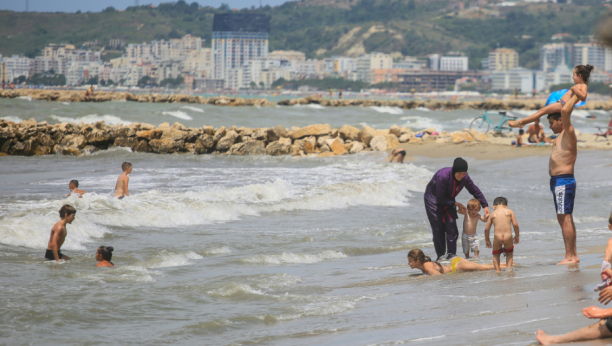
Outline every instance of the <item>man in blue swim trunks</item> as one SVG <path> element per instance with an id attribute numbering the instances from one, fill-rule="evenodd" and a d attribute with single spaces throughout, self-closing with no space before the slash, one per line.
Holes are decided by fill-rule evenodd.
<path id="1" fill-rule="evenodd" d="M 553 148 L 549 163 L 550 187 L 553 194 L 557 218 L 562 230 L 562 234 L 564 239 L 566 252 L 565 259 L 557 264 L 566 264 L 579 262 L 576 247 L 576 230 L 572 215 L 576 190 L 576 182 L 574 176 L 574 168 L 577 156 L 577 139 L 574 127 L 572 126 L 570 117 L 575 105 L 578 101 L 577 96 L 573 95 L 570 99 L 563 107 L 561 113 L 548 114 L 548 120 L 550 125 L 550 129 L 559 136 L 553 141 Z"/>

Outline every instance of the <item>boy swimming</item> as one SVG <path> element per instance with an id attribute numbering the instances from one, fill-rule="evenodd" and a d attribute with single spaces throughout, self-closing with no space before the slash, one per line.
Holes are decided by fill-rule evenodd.
<path id="1" fill-rule="evenodd" d="M 485 238 L 487 248 L 493 248 L 494 263 L 496 272 L 500 272 L 500 259 L 501 253 L 506 253 L 506 262 L 507 268 L 513 268 L 513 256 L 514 244 L 519 244 L 519 227 L 514 212 L 507 207 L 507 199 L 503 197 L 497 197 L 494 201 L 494 211 L 490 216 L 485 228 Z M 489 236 L 490 230 L 493 224 L 494 230 L 494 241 L 492 247 Z M 512 237 L 512 233 L 511 224 L 514 229 L 515 237 Z"/>
<path id="2" fill-rule="evenodd" d="M 129 182 L 129 175 L 132 171 L 132 164 L 128 162 L 123 162 L 122 167 L 123 173 L 118 177 L 115 189 L 114 197 L 117 197 L 118 199 L 122 199 L 126 196 L 129 196 L 128 184 Z"/>
<path id="3" fill-rule="evenodd" d="M 478 199 L 471 199 L 467 205 L 467 212 L 463 212 L 459 211 L 459 213 L 464 215 L 462 238 L 462 245 L 466 260 L 469 257 L 470 249 L 474 252 L 474 258 L 479 258 L 479 239 L 477 233 L 476 235 L 477 225 L 479 220 L 484 222 L 488 221 L 484 217 L 478 214 L 481 208 L 481 205 Z"/>
<path id="4" fill-rule="evenodd" d="M 570 88 L 560 100 L 547 106 L 542 108 L 535 113 L 521 120 L 513 121 L 509 121 L 508 124 L 511 127 L 522 127 L 547 114 L 560 113 L 563 107 L 573 95 L 576 95 L 580 101 L 586 101 L 588 88 L 587 86 L 590 74 L 594 68 L 593 66 L 586 64 L 588 65 L 579 65 L 574 68 L 572 77 L 575 85 Z"/>
<path id="5" fill-rule="evenodd" d="M 72 180 L 69 184 L 69 190 L 72 192 L 66 197 L 70 197 L 73 193 L 79 196 L 78 197 L 78 198 L 82 198 L 82 195 L 85 194 L 85 191 L 81 190 L 78 189 L 79 185 L 79 182 L 76 180 Z"/>
<path id="6" fill-rule="evenodd" d="M 612 238 L 610 238 L 607 244 L 604 261 L 603 261 L 601 269 L 601 273 L 602 283 L 596 286 L 595 291 L 601 290 L 611 285 L 612 285 L 612 265 L 611 267 L 612 259 Z M 610 213 L 608 228 L 612 231 L 612 213 Z"/>
<path id="7" fill-rule="evenodd" d="M 67 234 L 66 225 L 71 223 L 75 220 L 76 209 L 69 205 L 65 205 L 60 209 L 59 213 L 61 220 L 56 223 L 52 228 L 48 244 L 45 255 L 45 260 L 51 260 L 60 261 L 60 259 L 67 260 L 71 259 L 67 256 L 62 254 L 60 250 L 65 240 Z"/>

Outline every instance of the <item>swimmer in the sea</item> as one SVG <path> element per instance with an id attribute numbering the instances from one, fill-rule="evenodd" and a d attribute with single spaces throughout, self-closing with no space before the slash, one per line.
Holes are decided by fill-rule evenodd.
<path id="1" fill-rule="evenodd" d="M 69 190 L 72 192 L 66 197 L 70 197 L 73 193 L 74 194 L 78 196 L 78 198 L 82 198 L 82 195 L 85 194 L 85 191 L 78 189 L 79 185 L 79 182 L 76 180 L 71 180 L 69 184 Z"/>
<path id="2" fill-rule="evenodd" d="M 412 270 L 413 269 L 420 269 L 424 274 L 431 275 L 439 275 L 457 272 L 463 272 L 482 271 L 495 270 L 495 267 L 493 263 L 482 265 L 484 264 L 478 264 L 456 256 L 451 259 L 449 266 L 444 266 L 437 262 L 433 262 L 429 256 L 425 256 L 422 250 L 418 249 L 413 249 L 408 254 L 408 262 Z"/>
<path id="3" fill-rule="evenodd" d="M 403 163 L 403 161 L 406 155 L 406 151 L 404 149 L 398 148 L 399 149 L 395 149 L 392 153 L 392 156 L 390 162 L 391 163 L 392 163 L 394 158 L 397 156 L 397 163 Z"/>
<path id="4" fill-rule="evenodd" d="M 114 267 L 114 265 L 111 261 L 112 257 L 112 253 L 115 249 L 111 246 L 101 246 L 97 249 L 95 258 L 98 262 L 99 261 L 96 266 L 99 267 Z"/>
<path id="5" fill-rule="evenodd" d="M 128 184 L 129 182 L 129 175 L 132 171 L 132 164 L 128 162 L 123 162 L 122 167 L 123 173 L 118 177 L 115 189 L 114 197 L 117 197 L 118 199 L 122 199 L 126 196 L 129 196 Z"/>
<path id="6" fill-rule="evenodd" d="M 69 256 L 63 255 L 60 251 L 67 235 L 66 225 L 71 223 L 75 220 L 76 209 L 69 205 L 65 205 L 60 209 L 59 213 L 61 220 L 56 223 L 52 228 L 48 244 L 45 255 L 45 260 L 54 260 L 59 262 L 61 259 L 66 260 L 70 260 Z"/>

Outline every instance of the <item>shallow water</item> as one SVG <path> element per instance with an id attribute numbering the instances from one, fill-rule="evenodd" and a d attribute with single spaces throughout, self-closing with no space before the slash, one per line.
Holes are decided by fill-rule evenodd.
<path id="1" fill-rule="evenodd" d="M 408 267 L 405 254 L 414 247 L 434 256 L 430 230 L 422 204 L 423 188 L 437 169 L 451 164 L 452 160 L 419 158 L 408 164 L 387 164 L 382 153 L 368 153 L 332 158 L 244 157 L 140 154 L 117 148 L 82 157 L 0 157 L 0 343 L 9 345 L 42 344 L 87 345 L 107 344 L 111 340 L 119 344 L 236 345 L 393 345 L 398 344 L 461 345 L 533 344 L 537 328 L 555 334 L 569 331 L 592 323 L 579 313 L 586 306 L 597 305 L 595 288 L 603 253 L 583 253 L 578 269 L 555 266 L 565 253 L 548 184 L 547 157 L 534 157 L 504 161 L 470 161 L 470 174 L 490 202 L 499 195 L 507 197 L 521 227 L 521 243 L 515 248 L 516 271 L 500 273 L 487 272 L 425 277 Z M 200 106 L 203 113 L 176 105 L 118 103 L 65 105 L 22 100 L 2 101 L 1 115 L 52 121 L 49 114 L 80 120 L 88 114 L 108 114 L 125 120 L 157 123 L 176 120 L 188 125 L 289 126 L 315 123 L 404 125 L 399 118 L 418 115 L 425 122 L 451 124 L 468 116 L 470 112 L 403 111 L 398 115 L 358 107 L 341 109 L 285 108 L 242 109 Z M 577 165 L 578 194 L 575 212 L 579 251 L 605 244 L 612 234 L 606 227 L 610 206 L 610 153 L 581 150 Z M 79 210 L 62 250 L 74 260 L 64 263 L 49 263 L 42 260 L 50 229 L 58 219 L 57 210 L 67 202 Z M 129 197 L 119 201 L 110 197 L 123 160 L 133 162 Z M 93 254 L 99 245 L 113 245 L 116 268 L 96 268 Z M 66 198 L 70 179 L 76 179 L 87 193 L 83 199 Z M 162 113 L 180 111 L 192 117 L 191 123 Z M 482 263 L 491 262 L 491 255 L 482 242 Z M 470 197 L 464 190 L 457 199 L 465 204 Z M 50 109 L 66 106 L 66 111 Z"/>

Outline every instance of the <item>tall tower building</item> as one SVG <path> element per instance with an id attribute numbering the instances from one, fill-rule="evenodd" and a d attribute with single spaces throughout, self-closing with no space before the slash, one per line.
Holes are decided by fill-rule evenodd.
<path id="1" fill-rule="evenodd" d="M 228 13 L 226 14 L 214 14 L 211 46 L 213 51 L 214 71 L 214 79 L 228 79 L 228 70 L 240 68 L 250 61 L 259 58 L 266 58 L 268 54 L 268 48 L 269 22 L 270 18 L 268 16 L 259 14 Z"/>

